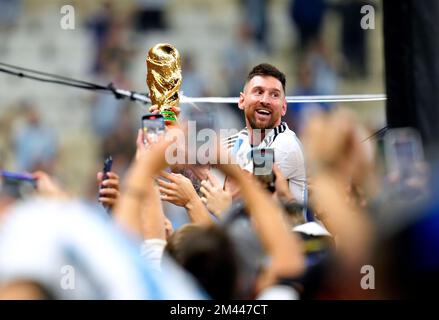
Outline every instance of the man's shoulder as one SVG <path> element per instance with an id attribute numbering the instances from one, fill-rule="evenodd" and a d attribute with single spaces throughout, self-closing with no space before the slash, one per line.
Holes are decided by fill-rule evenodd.
<path id="1" fill-rule="evenodd" d="M 233 147 L 238 139 L 244 137 L 248 137 L 248 132 L 246 128 L 243 128 L 243 129 L 234 134 L 231 135 L 222 140 L 224 146 L 229 149 L 233 148 Z"/>
<path id="2" fill-rule="evenodd" d="M 272 148 L 279 149 L 284 152 L 295 152 L 298 150 L 302 151 L 302 146 L 300 141 L 295 132 L 288 127 L 285 122 L 284 125 L 279 127 L 279 132 L 276 134 L 272 143 Z"/>

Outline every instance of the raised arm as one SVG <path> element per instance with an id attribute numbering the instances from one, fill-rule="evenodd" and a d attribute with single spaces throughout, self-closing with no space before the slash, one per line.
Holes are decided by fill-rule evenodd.
<path id="1" fill-rule="evenodd" d="M 252 177 L 243 173 L 237 165 L 220 165 L 218 166 L 225 174 L 234 179 L 240 188 L 242 197 L 245 202 L 247 208 L 250 216 L 263 245 L 272 259 L 271 270 L 277 277 L 295 277 L 300 275 L 304 270 L 304 258 L 299 241 L 292 232 L 288 230 L 283 218 L 283 211 L 267 191 L 262 188 L 256 180 Z"/>
<path id="2" fill-rule="evenodd" d="M 115 218 L 122 226 L 138 235 L 142 235 L 145 238 L 150 238 L 157 237 L 163 239 L 165 238 L 164 225 L 164 216 L 161 205 L 157 188 L 155 185 L 154 179 L 159 172 L 167 167 L 165 156 L 165 149 L 173 142 L 161 140 L 159 143 L 151 145 L 147 150 L 142 144 L 138 146 L 136 158 L 132 163 L 125 178 L 124 185 L 121 191 L 120 198 L 114 210 L 114 214 Z M 141 135 L 141 129 L 138 134 Z"/>
<path id="3" fill-rule="evenodd" d="M 371 233 L 371 225 L 362 207 L 355 201 L 350 201 L 353 197 L 349 192 L 351 184 L 367 188 L 368 182 L 375 175 L 372 169 L 373 159 L 373 149 L 361 135 L 362 129 L 351 113 L 345 110 L 339 110 L 329 115 L 319 114 L 310 120 L 304 134 L 304 142 L 311 179 L 310 190 L 310 201 L 318 217 L 335 237 L 338 252 L 342 255 L 346 262 L 355 263 L 361 263 L 361 259 L 365 256 Z"/>

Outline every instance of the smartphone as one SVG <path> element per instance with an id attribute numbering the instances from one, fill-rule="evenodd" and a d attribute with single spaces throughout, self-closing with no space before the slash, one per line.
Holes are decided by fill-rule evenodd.
<path id="1" fill-rule="evenodd" d="M 419 134 L 415 129 L 407 127 L 408 128 L 403 128 L 389 129 L 384 136 L 384 153 L 386 169 L 387 173 L 397 173 L 401 182 L 403 182 L 411 178 L 416 178 L 420 174 L 417 165 L 418 164 L 424 162 L 424 153 L 421 138 Z"/>
<path id="2" fill-rule="evenodd" d="M 18 173 L 6 171 L 0 171 L 1 183 L 1 190 L 10 196 L 17 199 L 22 199 L 26 198 L 30 196 L 36 192 L 37 185 L 36 180 L 32 175 L 24 173 Z"/>
<path id="3" fill-rule="evenodd" d="M 108 172 L 110 172 L 112 168 L 113 160 L 111 155 L 105 159 L 103 169 L 103 181 L 108 179 Z"/>
<path id="4" fill-rule="evenodd" d="M 112 168 L 113 160 L 111 155 L 110 155 L 104 160 L 103 171 L 102 169 L 103 175 L 102 181 L 109 179 L 108 174 L 108 172 L 110 172 Z M 103 205 L 105 209 L 109 212 L 109 208 L 107 205 Z M 99 186 L 99 190 L 107 187 L 101 185 Z M 100 197 L 100 195 L 98 192 L 98 197 Z"/>
<path id="5" fill-rule="evenodd" d="M 165 131 L 165 120 L 163 115 L 159 114 L 147 114 L 142 117 L 142 125 L 144 140 L 144 145 L 148 144 L 148 140 L 154 142 L 158 141 L 159 136 L 164 135 Z"/>
<path id="6" fill-rule="evenodd" d="M 253 161 L 253 173 L 259 181 L 263 183 L 270 192 L 275 192 L 275 176 L 272 170 L 273 166 L 275 162 L 274 153 L 274 149 L 270 148 L 252 148 L 251 154 Z"/>

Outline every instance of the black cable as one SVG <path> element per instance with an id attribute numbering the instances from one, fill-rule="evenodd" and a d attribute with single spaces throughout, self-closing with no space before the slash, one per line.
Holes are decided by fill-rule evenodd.
<path id="1" fill-rule="evenodd" d="M 25 74 L 21 72 L 17 72 L 8 70 L 1 68 L 0 67 L 0 72 L 3 72 L 8 74 L 15 75 L 22 78 L 26 78 L 43 82 L 52 83 L 69 86 L 85 89 L 92 90 L 104 90 L 111 91 L 108 87 L 100 86 L 101 85 L 79 84 L 73 83 L 66 81 L 56 80 L 52 79 L 48 79 Z"/>
<path id="2" fill-rule="evenodd" d="M 101 91 L 107 93 L 112 93 L 116 99 L 129 98 L 133 101 L 140 101 L 144 103 L 149 103 L 150 101 L 145 101 L 146 94 L 140 94 L 133 91 L 122 90 L 115 87 L 113 83 L 110 83 L 106 86 L 96 84 L 59 75 L 53 74 L 12 65 L 0 62 L 0 66 L 6 67 L 4 68 L 0 67 L 0 71 L 8 74 L 17 76 L 21 78 L 26 78 L 38 81 L 63 85 L 84 89 L 96 91 Z M 28 75 L 24 72 L 30 73 Z"/>
<path id="3" fill-rule="evenodd" d="M 0 62 L 0 66 L 3 66 L 12 69 L 23 71 L 30 73 L 41 75 L 48 77 L 53 77 L 51 78 L 62 80 L 69 81 L 82 84 L 83 85 L 88 85 L 88 86 L 101 88 L 103 89 L 107 87 L 88 82 L 67 77 L 49 73 L 17 66 L 12 65 Z M 4 69 L 1 68 L 3 72 Z"/>
<path id="4" fill-rule="evenodd" d="M 116 98 L 117 99 L 121 99 L 124 97 L 118 93 L 117 94 L 116 88 L 115 88 L 113 83 L 111 82 L 107 87 L 106 89 L 111 91 L 114 95 Z M 131 100 L 132 98 L 132 94 L 134 93 L 131 93 Z"/>

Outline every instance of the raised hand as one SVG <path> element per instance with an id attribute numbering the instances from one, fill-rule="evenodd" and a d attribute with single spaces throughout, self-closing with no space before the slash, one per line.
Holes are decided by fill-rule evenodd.
<path id="1" fill-rule="evenodd" d="M 162 171 L 161 174 L 162 177 L 167 179 L 167 181 L 160 179 L 157 180 L 159 186 L 159 190 L 161 194 L 161 199 L 182 207 L 186 207 L 188 203 L 194 200 L 194 198 L 198 198 L 196 191 L 192 184 L 191 180 L 184 176 L 180 174 L 170 173 Z"/>
<path id="2" fill-rule="evenodd" d="M 159 109 L 158 105 L 153 105 L 149 108 L 149 112 L 153 114 L 158 114 L 160 110 Z M 175 113 L 177 120 L 181 112 L 181 108 L 177 106 L 175 107 L 173 107 L 172 110 Z M 174 121 L 165 121 L 165 123 L 167 126 L 175 124 L 174 123 Z"/>
<path id="3" fill-rule="evenodd" d="M 201 199 L 208 209 L 210 211 L 218 217 L 226 210 L 231 206 L 232 202 L 232 196 L 230 192 L 224 190 L 221 184 L 211 172 L 208 172 L 207 179 L 202 181 L 200 190 L 204 196 Z"/>
<path id="4" fill-rule="evenodd" d="M 99 191 L 99 202 L 106 208 L 112 210 L 114 206 L 118 200 L 120 195 L 120 181 L 119 177 L 116 173 L 112 172 L 107 172 L 108 179 L 103 180 L 103 173 L 98 171 L 97 176 L 97 181 L 100 188 Z"/>
<path id="5" fill-rule="evenodd" d="M 68 198 L 67 193 L 63 190 L 61 188 L 48 174 L 42 171 L 37 171 L 31 174 L 36 179 L 37 185 L 37 190 L 38 194 L 44 197 L 62 199 Z"/>
<path id="6" fill-rule="evenodd" d="M 295 200 L 289 188 L 288 182 L 285 178 L 277 164 L 274 164 L 272 169 L 274 174 L 276 178 L 275 183 L 275 194 L 278 199 L 279 200 L 283 202 L 291 202 Z"/>

